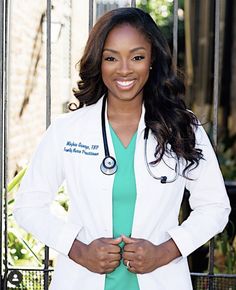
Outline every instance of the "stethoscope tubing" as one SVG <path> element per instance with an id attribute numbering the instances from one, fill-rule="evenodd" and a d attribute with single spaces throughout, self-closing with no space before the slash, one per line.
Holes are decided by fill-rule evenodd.
<path id="1" fill-rule="evenodd" d="M 177 180 L 177 179 L 179 175 L 180 168 L 179 167 L 179 162 L 180 161 L 176 160 L 175 169 L 175 176 L 171 179 L 166 176 L 159 176 L 159 177 L 154 175 L 150 167 L 149 163 L 147 159 L 147 143 L 149 131 L 149 128 L 147 127 L 145 128 L 144 137 L 144 155 L 146 167 L 148 172 L 154 179 L 159 180 L 160 180 L 160 182 L 164 184 L 165 183 L 171 183 Z"/>
<path id="2" fill-rule="evenodd" d="M 117 163 L 114 157 L 110 156 L 108 144 L 107 139 L 106 129 L 105 118 L 105 111 L 107 98 L 104 95 L 103 100 L 101 114 L 102 135 L 103 139 L 104 151 L 105 156 L 100 166 L 100 171 L 106 175 L 111 175 L 115 173 L 118 169 Z M 178 178 L 180 170 L 179 165 L 179 161 L 176 156 L 175 161 L 176 159 L 175 172 L 175 176 L 172 178 L 167 178 L 167 176 L 158 176 L 154 175 L 150 167 L 149 163 L 147 159 L 147 142 L 149 133 L 149 129 L 147 126 L 144 131 L 144 155 L 146 167 L 148 172 L 154 179 L 159 180 L 162 184 L 169 183 L 173 183 Z"/>
<path id="3" fill-rule="evenodd" d="M 101 118 L 102 129 L 102 133 L 104 148 L 105 157 L 102 162 L 100 166 L 100 169 L 103 174 L 108 175 L 112 175 L 116 172 L 118 168 L 117 163 L 114 157 L 110 156 L 107 138 L 106 130 L 105 117 L 106 98 L 105 96 L 104 96 L 102 105 Z"/>

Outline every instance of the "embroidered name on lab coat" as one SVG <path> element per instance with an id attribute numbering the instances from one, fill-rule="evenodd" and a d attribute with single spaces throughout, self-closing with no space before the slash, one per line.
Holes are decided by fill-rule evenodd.
<path id="1" fill-rule="evenodd" d="M 68 141 L 67 141 L 65 146 L 64 147 L 64 152 L 73 154 L 73 153 L 85 155 L 96 156 L 100 153 L 96 152 L 98 151 L 99 145 L 91 145 L 83 144 L 82 142 Z"/>

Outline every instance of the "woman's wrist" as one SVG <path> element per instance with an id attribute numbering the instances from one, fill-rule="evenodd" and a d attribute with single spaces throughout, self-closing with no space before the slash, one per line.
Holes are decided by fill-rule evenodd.
<path id="1" fill-rule="evenodd" d="M 168 262 L 170 262 L 175 259 L 181 256 L 181 251 L 180 253 L 179 249 L 175 243 L 173 239 L 171 239 L 164 243 L 164 246 L 166 250 L 167 255 L 170 261 Z"/>
<path id="2" fill-rule="evenodd" d="M 71 259 L 78 264 L 83 265 L 84 265 L 84 261 L 85 261 L 84 257 L 87 255 L 85 254 L 87 245 L 76 239 L 75 239 L 72 245 L 68 255 L 70 259 Z"/>
<path id="3" fill-rule="evenodd" d="M 157 246 L 157 260 L 159 264 L 159 266 L 163 266 L 169 263 L 175 259 L 181 256 L 181 253 L 178 248 L 173 239 L 171 239 Z"/>

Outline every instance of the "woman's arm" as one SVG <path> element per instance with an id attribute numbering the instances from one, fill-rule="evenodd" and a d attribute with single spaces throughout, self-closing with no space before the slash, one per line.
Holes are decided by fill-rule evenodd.
<path id="1" fill-rule="evenodd" d="M 62 183 L 64 179 L 63 164 L 62 154 L 59 150 L 58 137 L 63 133 L 59 129 L 61 124 L 52 124 L 45 133 L 38 147 L 30 165 L 23 179 L 19 190 L 16 195 L 13 214 L 18 224 L 26 230 L 34 235 L 43 243 L 63 254 L 67 256 L 74 240 L 78 234 L 81 228 L 79 222 L 76 224 L 69 223 L 61 219 L 52 213 L 51 206 L 59 187 Z"/>
<path id="2" fill-rule="evenodd" d="M 183 257 L 187 256 L 214 236 L 222 231 L 227 224 L 230 211 L 230 206 L 223 179 L 214 151 L 206 134 L 202 126 L 199 126 L 196 133 L 197 147 L 202 149 L 204 160 L 200 160 L 199 166 L 188 173 L 191 180 L 186 180 L 186 187 L 190 193 L 189 203 L 192 210 L 189 217 L 180 225 L 169 230 L 168 232 L 170 236 L 175 242 L 179 249 Z"/>
<path id="3" fill-rule="evenodd" d="M 228 217 L 230 212 L 230 206 L 224 183 L 215 154 L 204 129 L 200 126 L 197 131 L 197 146 L 202 149 L 204 157 L 197 168 L 192 170 L 189 175 L 192 180 L 186 180 L 186 187 L 190 192 L 190 204 L 192 211 L 187 219 L 180 225 L 168 230 L 170 239 L 166 242 L 157 246 L 146 240 L 130 238 L 124 238 L 125 244 L 123 256 L 125 265 L 128 261 L 131 266 L 130 272 L 144 273 L 152 271 L 159 267 L 167 264 L 178 257 L 186 257 L 206 242 L 215 235 L 223 230 L 228 221 Z"/>

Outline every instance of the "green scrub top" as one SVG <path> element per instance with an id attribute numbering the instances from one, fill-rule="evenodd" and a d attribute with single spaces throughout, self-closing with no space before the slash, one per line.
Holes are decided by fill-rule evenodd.
<path id="1" fill-rule="evenodd" d="M 125 147 L 110 125 L 110 130 L 114 147 L 118 169 L 115 175 L 113 186 L 112 198 L 113 220 L 113 237 L 116 238 L 123 234 L 127 236 L 131 236 L 136 197 L 136 185 L 134 169 L 134 156 L 137 133 L 137 131 L 133 136 L 128 146 Z M 120 266 L 116 268 L 113 272 L 106 275 L 105 284 L 105 290 L 139 290 L 137 275 L 128 271 L 122 260 L 121 261 Z M 121 248 L 123 247 L 123 243 L 120 244 Z"/>

